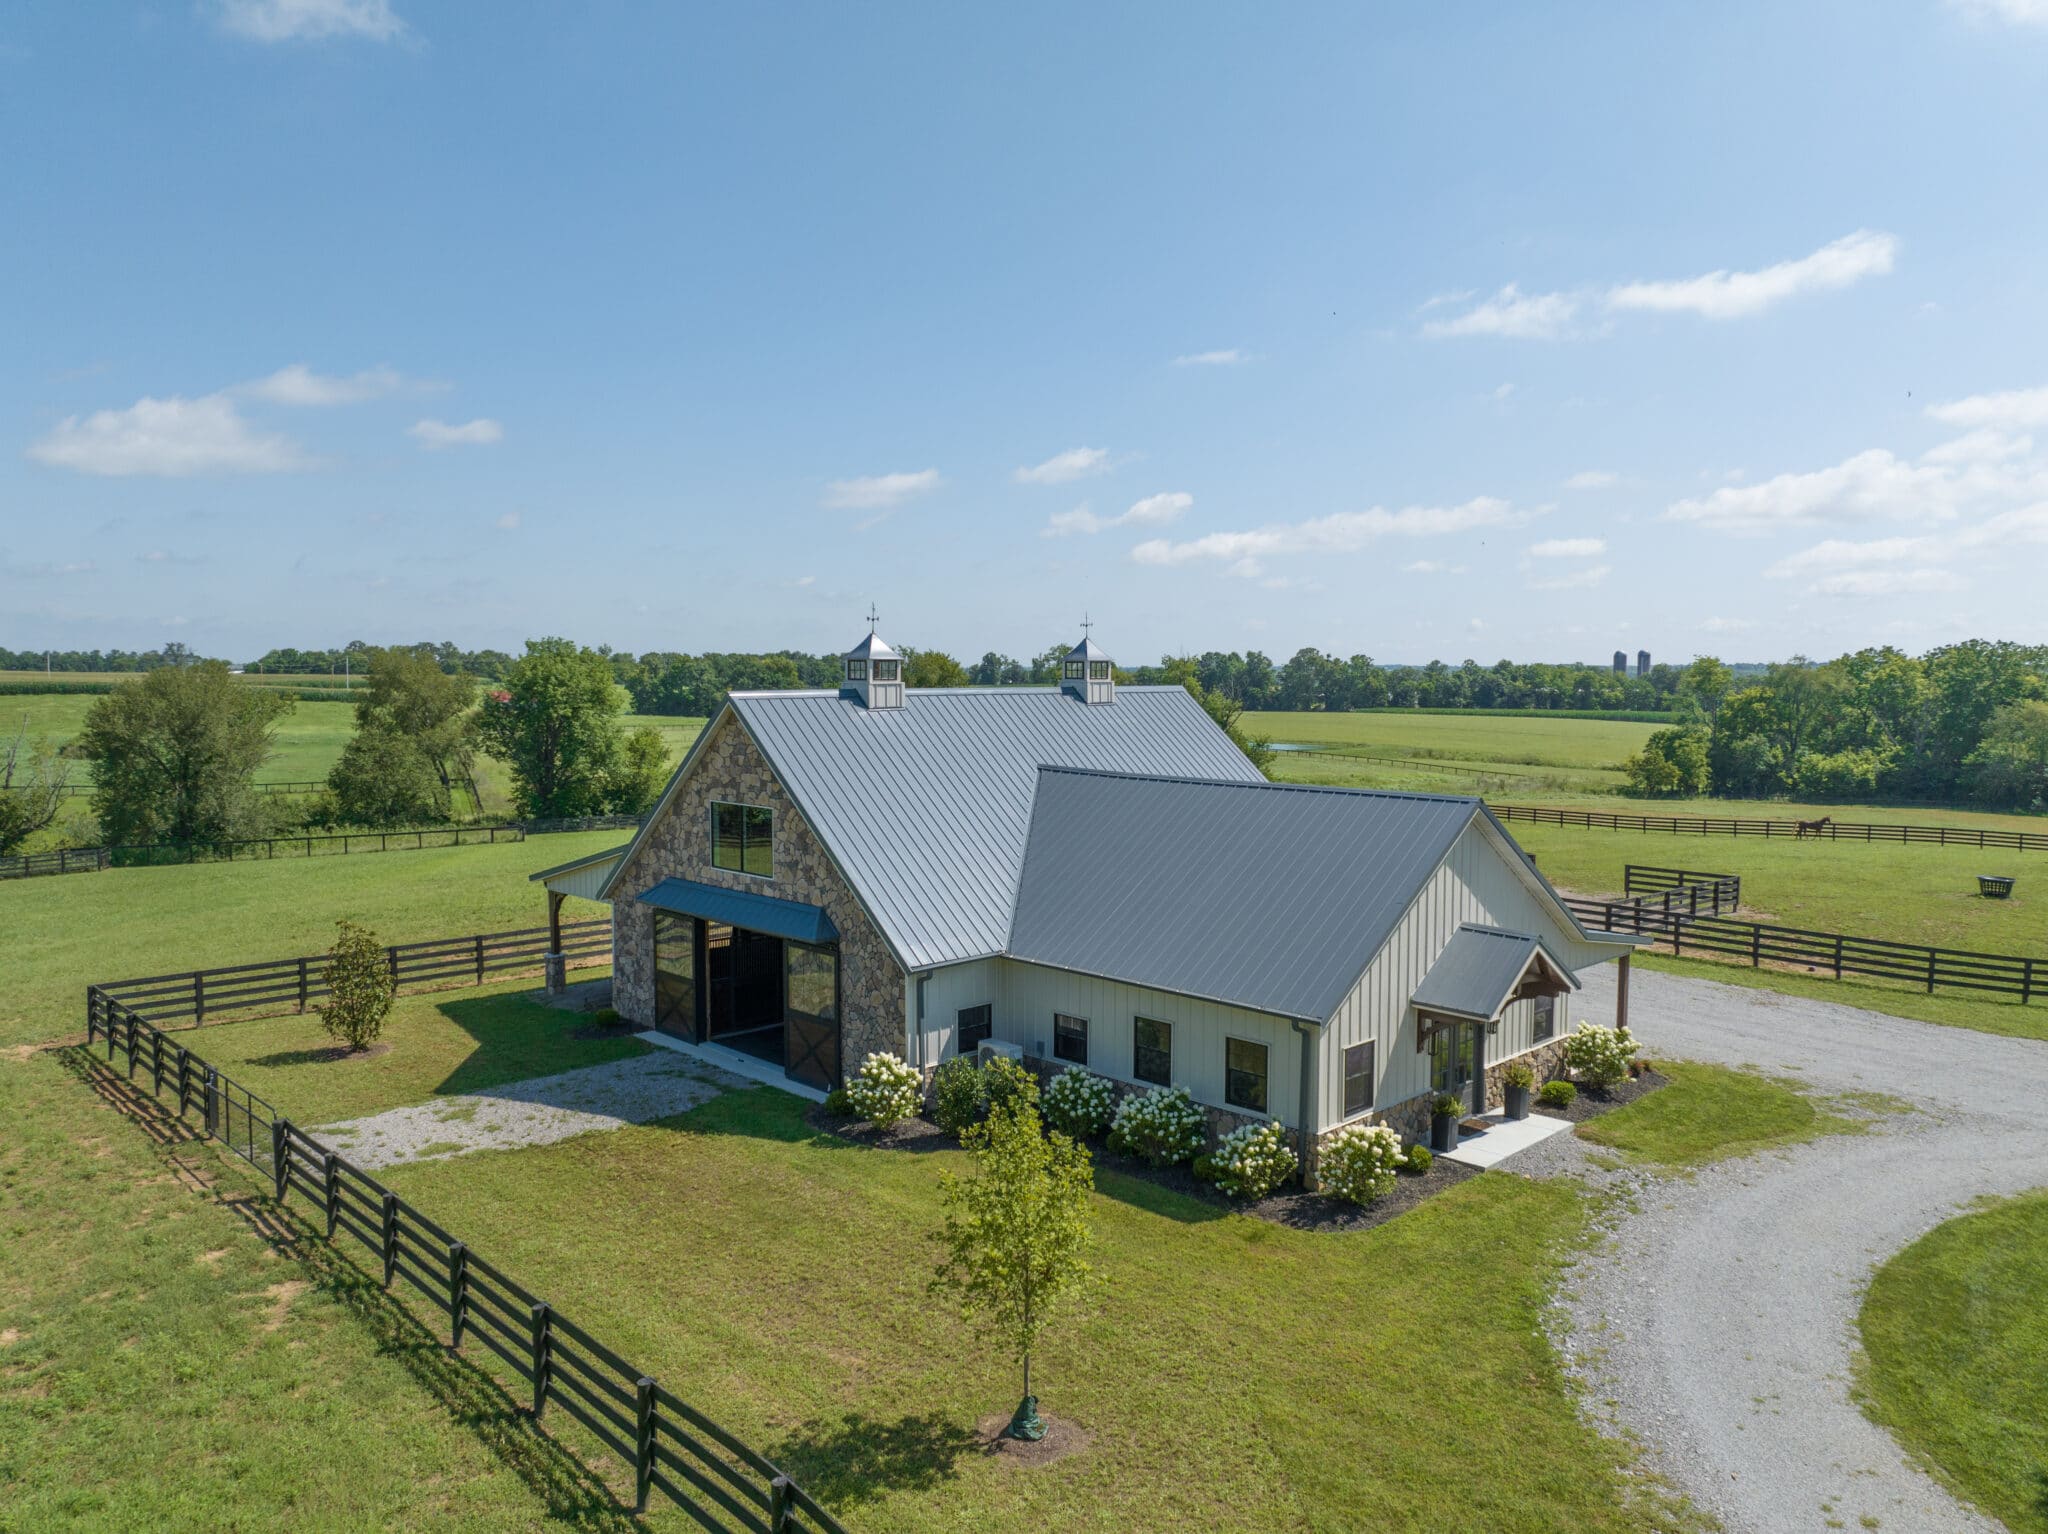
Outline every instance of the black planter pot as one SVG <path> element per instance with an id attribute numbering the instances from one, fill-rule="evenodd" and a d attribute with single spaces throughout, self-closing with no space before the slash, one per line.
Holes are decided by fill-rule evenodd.
<path id="1" fill-rule="evenodd" d="M 1431 1150 L 1437 1154 L 1455 1150 L 1458 1146 L 1460 1117 L 1454 1114 L 1439 1114 L 1432 1117 L 1431 1136 Z"/>
<path id="2" fill-rule="evenodd" d="M 1522 1120 L 1528 1116 L 1530 1104 L 1530 1087 L 1510 1085 L 1504 1086 L 1505 1110 L 1507 1118 L 1511 1120 Z"/>

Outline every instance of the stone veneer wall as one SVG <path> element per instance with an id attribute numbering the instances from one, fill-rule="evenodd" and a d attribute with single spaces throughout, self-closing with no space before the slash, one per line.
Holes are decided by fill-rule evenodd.
<path id="1" fill-rule="evenodd" d="M 1374 1124 L 1387 1124 L 1405 1141 L 1428 1144 L 1435 1093 L 1431 1091 L 1385 1106 L 1324 1132 L 1318 1139 L 1325 1141 L 1338 1129 Z M 1489 1109 L 1501 1107 L 1506 1099 L 1502 1073 L 1508 1064 L 1527 1063 L 1534 1073 L 1536 1088 L 1565 1073 L 1562 1065 L 1564 1038 L 1562 1034 L 1534 1048 L 1489 1065 L 1485 1073 L 1485 1100 Z"/>
<path id="2" fill-rule="evenodd" d="M 906 977 L 867 914 L 737 718 L 729 714 L 717 724 L 691 772 L 619 878 L 613 910 L 614 975 L 612 1003 L 623 1018 L 651 1028 L 654 1014 L 653 910 L 625 892 L 645 889 L 668 876 L 823 906 L 840 933 L 841 1063 L 844 1076 L 853 1076 L 869 1052 L 905 1052 Z M 711 863 L 709 807 L 713 800 L 767 807 L 774 811 L 773 878 L 765 879 L 718 868 Z"/>

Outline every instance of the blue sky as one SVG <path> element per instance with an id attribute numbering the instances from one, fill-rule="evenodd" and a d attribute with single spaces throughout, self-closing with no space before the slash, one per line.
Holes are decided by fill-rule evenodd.
<path id="1" fill-rule="evenodd" d="M 1507 7 L 434 5 L 422 0 L 248 0 L 59 6 L 0 5 L 0 356 L 0 645 L 188 645 L 243 658 L 274 644 L 431 638 L 505 647 L 543 631 L 638 649 L 843 648 L 872 600 L 896 643 L 1027 654 L 1074 635 L 1084 608 L 1120 659 L 1195 648 L 1321 649 L 1388 660 L 1601 659 L 1614 647 L 1746 659 L 1983 635 L 2048 641 L 2048 1 Z"/>

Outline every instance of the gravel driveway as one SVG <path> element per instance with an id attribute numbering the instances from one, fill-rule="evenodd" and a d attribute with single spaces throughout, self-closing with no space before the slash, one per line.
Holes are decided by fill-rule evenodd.
<path id="1" fill-rule="evenodd" d="M 1652 1053 L 1792 1074 L 1821 1092 L 1876 1091 L 1911 1102 L 1918 1112 L 1884 1117 L 1869 1135 L 1836 1136 L 1707 1168 L 1690 1177 L 1642 1178 L 1634 1212 L 1616 1214 L 1609 1240 L 1573 1266 L 1562 1301 L 1565 1352 L 1597 1415 L 1645 1443 L 1649 1467 L 1741 1534 L 1869 1528 L 1897 1531 L 1987 1531 L 2003 1525 L 1966 1509 L 1905 1458 L 1889 1434 L 1866 1419 L 1850 1398 L 1859 1299 L 1875 1267 L 1982 1194 L 2009 1194 L 2048 1184 L 2048 1043 L 2009 1039 L 1688 978 L 1638 971 L 1631 987 L 1631 1025 Z M 1506 1168 L 1540 1175 L 1584 1161 L 1583 1144 L 1563 1135 Z M 1571 1020 L 1612 1020 L 1613 975 L 1600 970 L 1570 1007 Z"/>

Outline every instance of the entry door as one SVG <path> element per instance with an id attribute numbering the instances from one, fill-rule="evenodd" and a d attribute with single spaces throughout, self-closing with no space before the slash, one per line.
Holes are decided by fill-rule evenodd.
<path id="1" fill-rule="evenodd" d="M 1479 1052 L 1483 1047 L 1484 1026 L 1445 1022 L 1430 1036 L 1431 1076 L 1432 1091 L 1464 1097 L 1469 1104 L 1478 1096 L 1480 1076 L 1476 1068 Z M 1473 1111 L 1483 1111 L 1483 1101 Z"/>
<path id="2" fill-rule="evenodd" d="M 655 970 L 655 1027 L 663 1032 L 694 1041 L 698 1038 L 697 919 L 668 912 L 656 912 L 654 922 Z"/>

